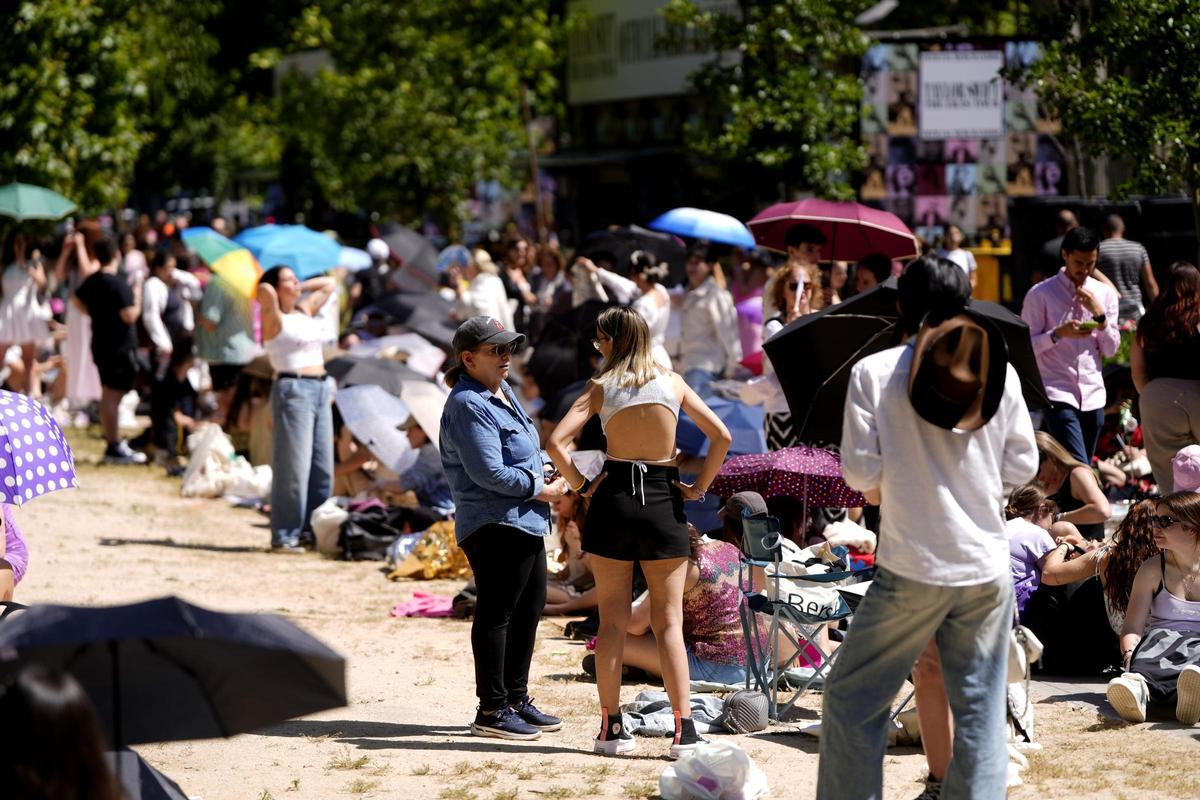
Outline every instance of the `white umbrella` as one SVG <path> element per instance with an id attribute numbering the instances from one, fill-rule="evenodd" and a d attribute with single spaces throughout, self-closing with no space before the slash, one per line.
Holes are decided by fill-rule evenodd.
<path id="1" fill-rule="evenodd" d="M 347 351 L 353 356 L 374 356 L 394 358 L 401 353 L 406 357 L 401 360 L 410 368 L 428 378 L 434 378 L 447 358 L 446 352 L 432 344 L 423 337 L 415 333 L 389 335 L 356 344 Z"/>
<path id="2" fill-rule="evenodd" d="M 415 464 L 418 454 L 410 445 L 406 434 L 398 428 L 410 415 L 409 407 L 404 401 L 377 385 L 363 384 L 339 389 L 334 399 L 345 424 L 357 440 L 367 447 L 379 462 L 396 474 L 402 474 Z"/>
<path id="3" fill-rule="evenodd" d="M 440 449 L 439 441 L 441 416 L 447 399 L 446 393 L 435 384 L 413 381 L 407 381 L 402 384 L 400 396 L 410 410 L 411 414 L 433 444 Z"/>

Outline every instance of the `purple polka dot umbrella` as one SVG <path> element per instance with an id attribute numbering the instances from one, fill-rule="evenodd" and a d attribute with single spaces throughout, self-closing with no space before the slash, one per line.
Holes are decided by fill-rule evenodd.
<path id="1" fill-rule="evenodd" d="M 786 448 L 768 453 L 737 456 L 726 461 L 708 491 L 727 498 L 740 491 L 756 491 L 765 498 L 784 496 L 795 499 L 811 507 L 859 507 L 867 504 L 862 495 L 848 487 L 843 479 L 839 454 L 830 450 L 801 446 Z"/>
<path id="2" fill-rule="evenodd" d="M 43 405 L 21 394 L 0 390 L 0 503 L 19 505 L 51 491 L 78 487 L 72 451 L 59 426 Z"/>

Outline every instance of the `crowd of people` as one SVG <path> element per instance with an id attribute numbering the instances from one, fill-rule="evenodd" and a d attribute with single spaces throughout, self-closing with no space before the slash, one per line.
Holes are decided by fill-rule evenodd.
<path id="1" fill-rule="evenodd" d="M 783 530 L 804 545 L 818 537 L 821 514 L 847 515 L 878 532 L 877 572 L 826 681 L 819 797 L 862 796 L 840 778 L 852 762 L 868 769 L 866 784 L 882 781 L 883 725 L 903 680 L 912 674 L 931 772 L 926 797 L 1005 785 L 1003 646 L 1015 616 L 1046 645 L 1041 669 L 1056 674 L 1110 675 L 1109 700 L 1123 719 L 1143 721 L 1148 703 L 1170 702 L 1185 725 L 1200 720 L 1200 586 L 1200 291 L 1200 270 L 1179 261 L 1155 279 L 1144 247 L 1126 239 L 1120 218 L 1108 218 L 1103 240 L 1064 214 L 1055 262 L 1024 298 L 1022 312 L 1050 406 L 1028 409 L 1013 366 L 978 358 L 978 347 L 996 332 L 969 311 L 977 265 L 952 227 L 941 249 L 902 266 L 877 253 L 852 264 L 819 260 L 825 237 L 810 225 L 793 225 L 782 257 L 695 242 L 687 249 L 682 285 L 672 286 L 667 261 L 645 248 L 624 256 L 579 258 L 514 235 L 487 247 L 452 246 L 441 253 L 437 282 L 419 300 L 454 327 L 443 369 L 427 381 L 439 391 L 440 422 L 413 414 L 387 423 L 403 432 L 415 457 L 398 467 L 352 434 L 338 410 L 330 355 L 405 329 L 386 302 L 403 291 L 405 266 L 379 238 L 366 243 L 372 265 L 302 280 L 288 267 L 267 264 L 251 299 L 190 252 L 180 235 L 188 220 L 144 217 L 118 236 L 89 221 L 49 240 L 15 233 L 5 241 L 0 337 L 7 387 L 42 398 L 64 424 L 99 422 L 108 464 L 184 466 L 187 433 L 219 425 L 273 473 L 267 512 L 273 552 L 301 553 L 315 545 L 313 513 L 335 494 L 391 498 L 407 492 L 423 523 L 448 519 L 472 571 L 477 599 L 471 635 L 479 707 L 470 729 L 481 736 L 530 740 L 562 728 L 562 720 L 534 704 L 528 677 L 542 614 L 595 612 L 594 653 L 587 661 L 600 695 L 595 753 L 626 754 L 636 747 L 620 708 L 621 676 L 630 666 L 661 677 L 676 717 L 669 753 L 677 758 L 705 742 L 690 720 L 689 678 L 729 684 L 745 681 L 748 667 L 736 574 L 744 518 L 785 515 Z M 705 499 L 734 438 L 711 406 L 720 395 L 761 409 L 768 450 L 800 444 L 776 369 L 761 346 L 793 321 L 880 284 L 902 269 L 897 285 L 903 343 L 859 362 L 852 371 L 841 450 L 845 478 L 880 514 L 774 506 L 754 493 L 726 499 L 720 528 L 702 533 L 689 524 L 684 503 Z M 28 560 L 24 541 L 5 508 L 0 599 L 10 599 Z M 687 455 L 677 448 L 680 413 L 696 424 L 708 444 Z M 133 441 L 121 438 L 122 425 L 140 405 L 151 425 Z M 1123 322 L 1132 326 L 1129 370 L 1108 365 L 1121 343 Z M 553 532 L 565 569 L 548 576 L 547 536 Z M 590 476 L 573 456 L 589 449 L 604 455 Z M 780 656 L 785 664 L 812 658 L 794 647 Z"/>

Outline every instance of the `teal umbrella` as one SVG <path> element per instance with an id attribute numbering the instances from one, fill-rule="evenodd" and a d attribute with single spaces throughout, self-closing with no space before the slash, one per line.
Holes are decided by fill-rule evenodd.
<path id="1" fill-rule="evenodd" d="M 52 190 L 38 186 L 13 182 L 0 188 L 0 216 L 9 217 L 18 221 L 39 220 L 57 220 L 75 211 L 77 207 L 73 202 Z"/>

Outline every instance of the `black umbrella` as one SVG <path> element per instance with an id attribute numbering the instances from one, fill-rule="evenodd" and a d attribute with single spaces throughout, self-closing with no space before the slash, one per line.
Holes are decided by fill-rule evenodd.
<path id="1" fill-rule="evenodd" d="M 427 382 L 427 378 L 400 361 L 372 356 L 362 356 L 344 355 L 333 358 L 326 363 L 327 372 L 343 386 L 366 385 L 377 385 L 398 396 L 404 383 L 413 381 Z"/>
<path id="2" fill-rule="evenodd" d="M 611 262 L 613 271 L 624 276 L 628 274 L 632 254 L 639 250 L 653 252 L 659 260 L 668 264 L 670 271 L 667 285 L 682 283 L 687 255 L 687 250 L 681 241 L 673 235 L 650 230 L 633 225 L 595 232 L 585 237 L 577 249 L 577 255 L 594 261 L 605 260 Z"/>
<path id="3" fill-rule="evenodd" d="M 400 263 L 399 273 L 392 274 L 391 278 L 400 288 L 410 291 L 424 291 L 438 287 L 438 272 L 436 266 L 438 252 L 424 236 L 408 228 L 394 224 L 386 226 L 382 231 L 380 238 L 387 243 L 392 253 Z"/>
<path id="4" fill-rule="evenodd" d="M 86 691 L 115 749 L 138 743 L 227 737 L 259 729 L 299 716 L 346 705 L 345 659 L 292 623 L 274 614 L 233 614 L 210 611 L 171 597 L 122 606 L 102 607 L 36 606 L 0 625 L 0 678 L 13 675 L 28 664 L 40 664 L 70 672 Z"/>
<path id="5" fill-rule="evenodd" d="M 119 779 L 126 796 L 130 800 L 188 800 L 188 796 L 179 785 L 149 764 L 137 752 L 126 749 L 118 752 L 108 751 L 105 756 Z"/>
<path id="6" fill-rule="evenodd" d="M 898 326 L 897 292 L 895 279 L 890 279 L 866 292 L 796 320 L 764 344 L 788 401 L 799 441 L 811 444 L 837 444 L 841 440 L 843 409 L 851 367 L 862 358 L 900 343 L 904 337 Z M 971 308 L 993 322 L 1004 336 L 1010 361 L 1021 379 L 1024 398 L 1030 408 L 1047 408 L 1049 404 L 1032 349 L 1028 326 L 1016 315 L 999 305 L 985 301 L 971 301 Z"/>
<path id="7" fill-rule="evenodd" d="M 451 318 L 454 306 L 435 292 L 402 292 L 386 296 L 364 311 L 377 311 L 387 316 L 390 321 L 424 337 L 431 342 L 448 351 L 452 348 L 452 339 L 458 324 Z"/>

